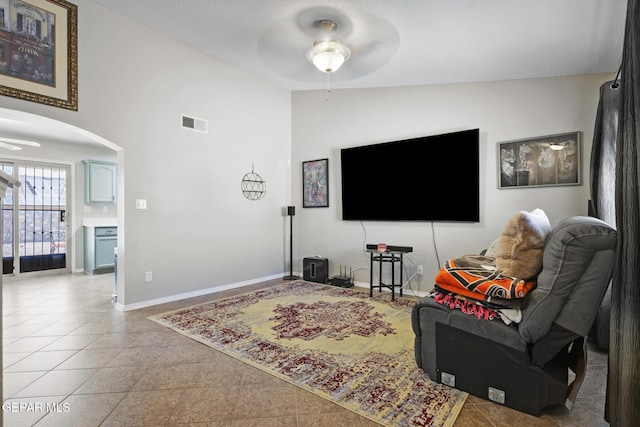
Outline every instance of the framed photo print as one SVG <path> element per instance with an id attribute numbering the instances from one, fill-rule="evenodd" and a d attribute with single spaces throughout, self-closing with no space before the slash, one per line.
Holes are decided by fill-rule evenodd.
<path id="1" fill-rule="evenodd" d="M 303 191 L 303 208 L 318 207 L 329 207 L 329 190 L 328 186 L 329 182 L 328 173 L 328 159 L 319 159 L 321 160 L 305 161 L 302 165 Z"/>
<path id="2" fill-rule="evenodd" d="M 5 6 L 0 11 L 0 24 L 4 30 L 0 32 L 0 94 L 58 107 L 77 110 L 77 6 L 64 0 L 5 0 Z"/>
<path id="3" fill-rule="evenodd" d="M 500 189 L 531 187 L 569 185 L 581 185 L 581 133 L 577 132 L 567 133 L 498 143 L 498 185 Z"/>

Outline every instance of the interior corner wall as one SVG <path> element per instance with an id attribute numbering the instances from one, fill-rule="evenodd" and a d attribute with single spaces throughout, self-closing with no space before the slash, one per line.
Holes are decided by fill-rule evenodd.
<path id="1" fill-rule="evenodd" d="M 286 218 L 281 209 L 289 203 L 290 189 L 291 123 L 291 97 L 289 92 L 189 46 L 178 42 L 90 0 L 72 0 L 78 7 L 78 112 L 0 96 L 0 106 L 53 118 L 87 130 L 122 148 L 118 155 L 118 260 L 126 269 L 118 272 L 119 299 L 125 308 L 230 284 L 283 274 L 285 267 Z M 249 200 L 242 194 L 241 179 L 254 169 L 266 182 L 266 196 L 258 201 Z M 185 114 L 208 121 L 208 134 L 181 129 L 180 114 Z M 136 209 L 136 199 L 146 199 L 148 209 Z M 145 276 L 150 270 L 153 280 L 146 283 Z"/>
<path id="2" fill-rule="evenodd" d="M 520 210 L 544 209 L 553 225 L 564 217 L 587 214 L 590 153 L 600 85 L 615 76 L 605 74 L 553 78 L 410 87 L 351 90 L 333 90 L 329 101 L 322 91 L 294 91 L 292 98 L 292 198 L 295 205 L 302 206 L 302 161 L 329 158 L 329 208 L 297 209 L 294 236 L 294 265 L 301 269 L 303 257 L 320 255 L 329 259 L 331 276 L 338 274 L 340 265 L 352 268 L 357 282 L 369 283 L 369 258 L 363 249 L 365 244 L 383 242 L 394 245 L 412 246 L 414 252 L 405 257 L 408 275 L 414 275 L 417 265 L 424 265 L 424 274 L 411 280 L 408 288 L 422 292 L 428 292 L 441 265 L 446 259 L 479 252 L 499 236 L 508 218 Z M 373 222 L 341 221 L 341 196 L 340 149 L 350 147 L 462 130 L 480 128 L 480 223 L 424 222 Z M 498 189 L 497 144 L 501 142 L 569 132 L 582 132 L 581 169 L 581 185 L 508 189 Z M 464 194 L 465 188 L 447 188 L 444 180 L 442 200 L 422 200 L 418 186 L 415 197 L 422 203 L 447 203 L 446 194 Z M 447 158 L 424 159 L 425 169 L 432 162 L 449 162 L 454 168 L 457 155 L 453 149 Z M 371 186 L 379 179 L 395 179 L 383 176 L 384 171 L 371 171 Z M 416 185 L 399 181 L 396 185 Z"/>

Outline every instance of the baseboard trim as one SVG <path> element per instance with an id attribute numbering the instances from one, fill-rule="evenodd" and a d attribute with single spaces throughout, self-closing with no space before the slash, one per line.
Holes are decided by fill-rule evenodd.
<path id="1" fill-rule="evenodd" d="M 430 292 L 416 291 L 415 291 L 411 289 L 403 288 L 403 295 L 410 295 L 421 298 L 428 295 L 429 293 Z M 366 282 L 360 282 L 354 281 L 354 286 L 368 289 L 370 288 L 370 284 Z M 390 289 L 386 288 L 382 288 L 382 292 L 391 292 Z M 396 290 L 396 294 L 400 294 L 398 290 Z M 377 288 L 374 292 L 378 292 Z"/>
<path id="2" fill-rule="evenodd" d="M 122 311 L 128 311 L 140 309 L 181 300 L 218 292 L 238 288 L 276 279 L 283 277 L 283 273 L 275 275 L 238 282 L 224 285 L 216 286 L 204 289 L 178 294 L 168 296 L 129 304 L 115 303 L 115 309 Z"/>
<path id="3" fill-rule="evenodd" d="M 279 274 L 223 285 L 208 288 L 185 293 L 170 295 L 170 296 L 129 304 L 123 304 L 116 301 L 115 308 L 120 311 L 130 311 L 149 307 L 204 295 L 247 286 L 266 281 L 282 278 L 284 274 Z M 427 295 L 427 292 L 408 290 L 404 288 L 403 293 L 406 295 L 413 295 L 417 297 L 423 297 Z M 369 283 L 355 281 L 354 285 L 358 287 L 369 288 Z M 383 288 L 382 292 L 391 292 L 387 289 Z M 302 274 L 299 278 L 302 279 Z"/>

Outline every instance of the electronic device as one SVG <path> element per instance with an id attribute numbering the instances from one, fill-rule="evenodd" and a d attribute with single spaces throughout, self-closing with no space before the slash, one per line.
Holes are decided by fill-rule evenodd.
<path id="1" fill-rule="evenodd" d="M 341 149 L 342 220 L 395 221 L 454 221 L 479 222 L 479 189 L 480 185 L 479 162 L 479 128 L 463 131 Z"/>
<path id="2" fill-rule="evenodd" d="M 303 259 L 303 279 L 309 281 L 320 283 L 327 283 L 329 278 L 329 262 L 327 258 L 315 257 L 309 257 Z"/>
<path id="3" fill-rule="evenodd" d="M 384 252 L 407 253 L 413 252 L 413 247 L 405 246 L 386 245 L 386 249 Z M 379 248 L 379 244 L 366 244 L 366 250 L 369 251 L 376 251 L 380 252 Z"/>
<path id="4" fill-rule="evenodd" d="M 331 280 L 332 285 L 346 288 L 354 286 L 352 272 L 349 268 L 349 275 L 347 275 L 347 270 L 345 265 L 343 270 L 343 265 L 340 265 L 340 273 L 338 276 L 334 276 Z"/>

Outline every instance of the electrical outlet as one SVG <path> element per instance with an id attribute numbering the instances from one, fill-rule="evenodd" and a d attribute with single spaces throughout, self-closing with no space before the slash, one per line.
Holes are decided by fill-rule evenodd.
<path id="1" fill-rule="evenodd" d="M 505 401 L 506 396 L 505 391 L 491 387 L 489 387 L 488 390 L 488 399 L 497 403 L 503 404 L 504 406 L 506 399 Z"/>
<path id="2" fill-rule="evenodd" d="M 455 387 L 455 375 L 444 372 L 441 372 L 441 383 L 447 385 L 451 387 Z"/>
<path id="3" fill-rule="evenodd" d="M 145 281 L 147 282 L 151 282 L 153 279 L 152 271 L 147 271 L 145 274 Z"/>
<path id="4" fill-rule="evenodd" d="M 417 268 L 417 273 L 418 275 L 422 275 L 423 273 L 423 265 L 418 265 Z"/>

